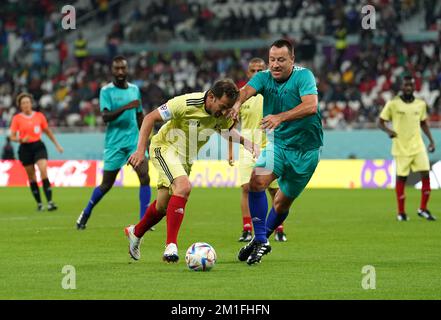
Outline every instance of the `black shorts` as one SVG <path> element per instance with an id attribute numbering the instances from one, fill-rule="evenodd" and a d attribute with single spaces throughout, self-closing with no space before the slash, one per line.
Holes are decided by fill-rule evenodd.
<path id="1" fill-rule="evenodd" d="M 38 160 L 43 159 L 47 159 L 48 157 L 47 151 L 45 146 L 43 142 L 41 140 L 36 142 L 30 143 L 24 143 L 20 144 L 20 146 L 18 150 L 19 159 L 23 165 L 24 166 L 35 164 Z"/>

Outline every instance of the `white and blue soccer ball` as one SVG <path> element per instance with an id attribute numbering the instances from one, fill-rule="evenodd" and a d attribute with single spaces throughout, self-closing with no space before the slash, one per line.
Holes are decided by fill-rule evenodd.
<path id="1" fill-rule="evenodd" d="M 198 271 L 208 271 L 213 268 L 214 264 L 216 263 L 217 257 L 216 253 L 213 247 L 207 243 L 201 242 L 196 242 L 189 247 L 186 253 L 185 259 L 187 265 L 191 270 Z"/>

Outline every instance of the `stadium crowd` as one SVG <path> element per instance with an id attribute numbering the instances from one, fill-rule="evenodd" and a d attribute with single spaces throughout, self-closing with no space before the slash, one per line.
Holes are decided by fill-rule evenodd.
<path id="1" fill-rule="evenodd" d="M 153 1 L 146 11 L 134 10 L 129 24 L 123 25 L 117 18 L 114 7 L 109 8 L 109 1 L 77 1 L 86 12 L 88 5 L 102 10 L 100 17 L 113 24 L 112 32 L 108 36 L 108 56 L 78 55 L 70 51 L 64 39 L 56 37 L 55 30 L 58 17 L 53 0 L 40 1 L 41 16 L 20 18 L 20 13 L 30 8 L 12 7 L 6 10 L 16 10 L 17 14 L 0 15 L 0 127 L 7 127 L 16 111 L 14 99 L 18 92 L 27 91 L 33 94 L 39 107 L 47 116 L 52 126 L 80 126 L 95 127 L 103 125 L 99 112 L 98 99 L 100 87 L 111 79 L 109 67 L 110 57 L 118 52 L 118 45 L 125 41 L 153 41 L 183 37 L 187 40 L 198 40 L 201 36 L 212 40 L 245 38 L 251 34 L 256 37 L 267 37 L 269 32 L 268 24 L 257 22 L 253 19 L 282 19 L 287 16 L 294 16 L 301 8 L 311 15 L 326 15 L 325 24 L 321 36 L 304 30 L 302 36 L 297 38 L 287 34 L 295 44 L 297 63 L 312 68 L 317 76 L 324 125 L 328 128 L 359 128 L 374 123 L 384 103 L 398 91 L 397 80 L 402 74 L 409 72 L 415 77 L 417 93 L 426 100 L 430 108 L 430 121 L 441 123 L 441 51 L 441 31 L 437 40 L 420 43 L 405 42 L 397 27 L 399 22 L 410 17 L 422 3 L 418 1 L 374 1 L 381 15 L 374 38 L 371 31 L 352 27 L 361 17 L 353 10 L 355 1 L 309 1 L 307 8 L 302 1 L 281 1 L 273 16 L 257 15 L 252 10 L 249 17 L 236 17 L 233 9 L 222 19 L 216 19 L 208 4 L 216 4 L 221 1 Z M 233 78 L 240 87 L 246 82 L 244 70 L 248 60 L 254 56 L 267 57 L 267 48 L 250 50 L 215 50 L 166 53 L 144 52 L 128 55 L 132 82 L 139 86 L 142 92 L 144 109 L 148 111 L 175 95 L 196 90 L 206 90 L 216 79 L 226 76 Z M 425 11 L 426 29 L 435 30 L 441 13 Z M 360 42 L 348 46 L 345 36 L 357 31 Z M 322 34 L 335 36 L 335 45 L 320 44 Z M 58 54 L 57 62 L 47 60 L 44 54 L 49 50 Z M 31 61 L 25 61 L 19 58 L 23 50 L 33 53 Z M 152 32 L 140 32 L 147 22 Z M 227 24 L 241 28 L 224 28 Z M 189 19 L 195 23 L 186 28 Z M 430 5 L 436 2 L 428 0 L 425 4 Z M 240 23 L 244 19 L 253 21 Z M 224 1 L 228 6 L 233 2 Z M 147 15 L 156 19 L 146 19 Z M 213 30 L 225 30 L 220 33 Z M 237 1 L 244 4 L 248 1 Z"/>
<path id="2" fill-rule="evenodd" d="M 141 42 L 148 41 L 164 42 L 173 39 L 179 38 L 189 41 L 208 40 L 244 39 L 252 37 L 266 37 L 278 23 L 283 28 L 285 19 L 295 20 L 300 17 L 304 19 L 309 17 L 320 22 L 316 27 L 322 35 L 333 35 L 343 20 L 349 34 L 359 32 L 359 21 L 361 17 L 360 6 L 366 4 L 374 4 L 390 28 L 406 20 L 424 8 L 434 8 L 436 0 L 415 1 L 411 0 L 386 0 L 366 1 L 344 0 L 293 0 L 289 1 L 283 0 L 274 1 L 262 0 L 170 0 L 168 1 L 151 1 L 149 5 L 135 8 L 126 27 L 126 32 L 129 41 Z M 440 13 L 427 9 L 425 17 L 426 29 L 432 29 L 436 27 L 436 20 L 440 17 Z M 149 29 L 148 33 L 141 31 Z"/>

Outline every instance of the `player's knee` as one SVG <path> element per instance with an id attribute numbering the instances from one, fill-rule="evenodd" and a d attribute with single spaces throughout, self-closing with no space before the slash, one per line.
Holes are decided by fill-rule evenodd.
<path id="1" fill-rule="evenodd" d="M 174 189 L 174 194 L 185 198 L 188 198 L 191 192 L 192 187 L 190 182 L 188 181 L 182 181 L 176 185 Z"/>
<path id="2" fill-rule="evenodd" d="M 249 191 L 254 192 L 264 191 L 267 188 L 268 184 L 265 180 L 260 178 L 257 176 L 253 176 L 250 181 L 249 186 Z"/>

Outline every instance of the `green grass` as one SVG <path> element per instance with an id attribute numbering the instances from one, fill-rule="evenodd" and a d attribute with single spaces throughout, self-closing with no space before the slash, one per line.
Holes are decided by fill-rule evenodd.
<path id="1" fill-rule="evenodd" d="M 251 267 L 236 260 L 236 256 L 241 244 L 236 241 L 241 232 L 240 189 L 194 189 L 188 204 L 179 239 L 181 260 L 178 264 L 168 265 L 161 261 L 165 238 L 165 220 L 158 224 L 156 231 L 147 233 L 141 246 L 142 258 L 137 262 L 131 261 L 127 252 L 127 242 L 122 229 L 127 225 L 138 221 L 137 188 L 114 188 L 96 208 L 86 230 L 81 232 L 74 229 L 76 219 L 91 193 L 89 188 L 59 188 L 54 190 L 54 197 L 59 207 L 59 211 L 39 213 L 34 211 L 34 205 L 30 192 L 24 188 L 0 189 L 0 299 L 273 299 L 441 299 L 441 222 L 422 221 L 415 213 L 421 195 L 415 190 L 407 189 L 407 206 L 411 221 L 399 224 L 395 219 L 395 203 L 393 190 L 306 190 L 296 202 L 286 223 L 287 243 L 272 242 L 273 252 L 264 258 L 262 263 Z M 196 241 L 204 241 L 213 245 L 218 255 L 218 262 L 212 271 L 204 273 L 187 270 L 183 257 L 188 246 Z M 376 290 L 364 290 L 361 285 L 363 275 L 360 271 L 365 264 L 376 268 Z M 61 284 L 64 275 L 61 271 L 64 265 L 73 265 L 76 270 L 76 290 L 63 290 Z M 441 212 L 440 191 L 433 191 L 431 197 L 431 210 L 436 214 Z"/>

